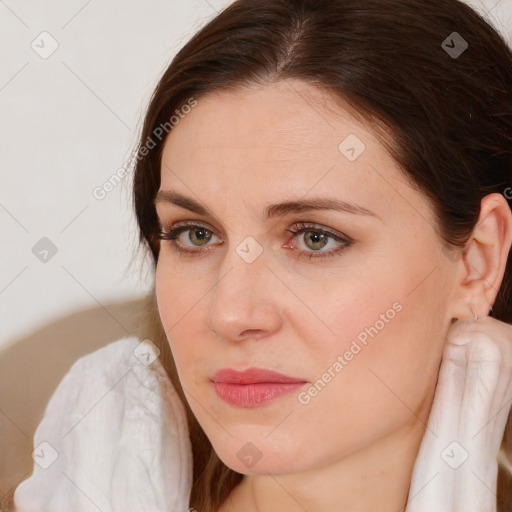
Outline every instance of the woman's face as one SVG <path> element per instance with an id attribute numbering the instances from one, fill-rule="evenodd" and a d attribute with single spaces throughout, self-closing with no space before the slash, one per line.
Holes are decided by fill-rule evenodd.
<path id="1" fill-rule="evenodd" d="M 162 160 L 160 190 L 188 198 L 179 206 L 161 196 L 155 205 L 163 229 L 189 224 L 174 240 L 162 240 L 155 276 L 158 306 L 188 403 L 221 459 L 234 470 L 244 474 L 293 473 L 329 464 L 392 436 L 424 428 L 432 400 L 445 337 L 451 319 L 449 307 L 454 262 L 446 257 L 434 228 L 434 214 L 424 196 L 412 188 L 369 128 L 358 123 L 321 91 L 301 81 L 290 81 L 204 97 L 174 128 L 166 140 Z M 254 367 L 278 372 L 301 381 L 296 385 L 270 384 L 265 376 L 254 379 L 268 384 L 213 384 L 215 372 L 228 368 L 241 371 Z M 330 200 L 351 204 L 347 209 L 315 208 Z M 293 207 L 274 207 L 291 202 Z M 174 244 L 188 252 L 178 252 Z"/>

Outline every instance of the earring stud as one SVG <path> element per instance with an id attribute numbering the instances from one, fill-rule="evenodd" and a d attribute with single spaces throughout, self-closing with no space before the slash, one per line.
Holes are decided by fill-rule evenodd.
<path id="1" fill-rule="evenodd" d="M 473 315 L 472 321 L 476 321 L 478 320 L 478 316 L 474 314 L 473 307 L 471 307 L 471 311 Z M 492 306 L 490 306 L 489 309 L 489 314 L 493 312 Z"/>

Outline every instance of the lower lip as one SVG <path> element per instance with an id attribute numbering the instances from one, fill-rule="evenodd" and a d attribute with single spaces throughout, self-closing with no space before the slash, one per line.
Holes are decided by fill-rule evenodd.
<path id="1" fill-rule="evenodd" d="M 285 395 L 292 393 L 306 383 L 265 383 L 243 384 L 237 384 L 221 382 L 214 382 L 214 388 L 219 397 L 230 404 L 241 407 L 255 407 L 276 399 Z"/>

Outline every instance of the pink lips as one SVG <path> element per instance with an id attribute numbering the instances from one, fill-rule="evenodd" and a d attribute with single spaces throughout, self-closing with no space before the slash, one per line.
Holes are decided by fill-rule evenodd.
<path id="1" fill-rule="evenodd" d="M 216 372 L 212 379 L 215 390 L 220 398 L 229 403 L 241 407 L 254 407 L 288 394 L 296 390 L 308 381 L 304 379 L 291 377 L 269 370 L 257 368 L 250 368 L 242 372 L 231 369 L 223 369 Z"/>

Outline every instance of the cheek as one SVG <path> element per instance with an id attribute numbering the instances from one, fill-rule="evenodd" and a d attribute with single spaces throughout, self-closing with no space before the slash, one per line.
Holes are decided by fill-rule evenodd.
<path id="1" fill-rule="evenodd" d="M 157 264 L 155 276 L 155 292 L 160 318 L 167 337 L 181 382 L 187 387 L 187 382 L 195 378 L 199 369 L 204 368 L 208 359 L 205 347 L 200 344 L 202 340 L 207 341 L 206 325 L 201 312 L 208 299 L 207 295 L 211 286 L 205 285 L 204 278 L 193 278 L 179 270 L 179 265 L 166 264 L 165 258 Z"/>
<path id="2" fill-rule="evenodd" d="M 171 340 L 175 332 L 179 327 L 180 323 L 186 320 L 186 307 L 188 303 L 187 296 L 188 290 L 183 279 L 179 277 L 179 274 L 170 270 L 172 267 L 161 261 L 162 257 L 156 266 L 155 281 L 155 292 L 160 318 L 168 339 Z M 171 344 L 171 349 L 174 349 L 173 344 Z"/>
<path id="3" fill-rule="evenodd" d="M 425 401 L 434 390 L 443 348 L 446 329 L 442 312 L 445 302 L 442 278 L 436 271 L 429 275 L 431 268 L 421 264 L 416 266 L 397 266 L 368 280 L 369 286 L 348 286 L 330 303 L 334 305 L 324 317 L 336 333 L 337 341 L 322 348 L 320 343 L 316 345 L 315 352 L 322 350 L 322 363 L 317 365 L 317 375 L 322 381 L 330 379 L 328 373 L 335 373 L 336 377 L 318 395 L 318 407 L 332 409 L 344 404 L 343 426 L 348 429 L 347 434 L 354 435 L 367 425 L 373 430 L 377 424 L 383 430 L 407 421 L 417 422 L 416 416 L 425 415 Z"/>

